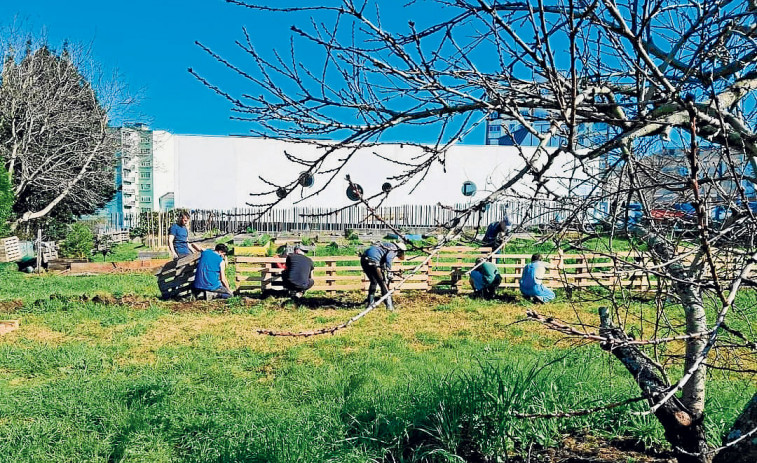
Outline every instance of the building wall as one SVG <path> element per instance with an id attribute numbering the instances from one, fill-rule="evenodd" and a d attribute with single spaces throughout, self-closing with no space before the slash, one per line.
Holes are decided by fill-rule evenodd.
<path id="1" fill-rule="evenodd" d="M 165 131 L 153 131 L 153 150 L 152 154 L 153 170 L 153 194 L 156 199 L 155 210 L 160 210 L 160 205 L 159 200 L 167 194 L 174 192 L 175 176 L 175 142 L 176 137 L 170 133 Z"/>
<path id="2" fill-rule="evenodd" d="M 480 199 L 500 185 L 524 164 L 522 156 L 531 157 L 536 148 L 497 146 L 457 145 L 451 148 L 445 157 L 445 165 L 435 161 L 405 185 L 398 185 L 395 177 L 408 169 L 403 163 L 417 163 L 423 152 L 421 148 L 402 144 L 383 144 L 354 150 L 342 150 L 331 157 L 322 171 L 337 167 L 339 158 L 348 159 L 345 167 L 337 174 L 317 174 L 311 188 L 298 187 L 276 207 L 294 206 L 339 207 L 354 203 L 345 196 L 349 185 L 345 178 L 348 173 L 354 182 L 360 184 L 366 197 L 379 193 L 383 183 L 388 182 L 396 187 L 382 205 L 424 204 L 456 204 Z M 261 180 L 261 176 L 273 184 L 284 185 L 296 179 L 305 168 L 287 159 L 285 152 L 302 159 L 314 160 L 325 151 L 313 145 L 260 138 L 180 135 L 156 132 L 154 147 L 154 195 L 158 197 L 174 192 L 175 206 L 192 209 L 232 209 L 273 202 L 277 197 L 272 193 L 262 196 L 249 195 L 276 189 Z M 465 180 L 476 183 L 477 193 L 471 197 L 463 196 L 461 189 Z M 531 194 L 533 181 L 523 180 L 515 188 L 524 194 Z M 572 187 L 553 183 L 552 188 L 567 192 Z M 557 162 L 554 169 L 566 169 L 565 163 Z M 386 159 L 399 161 L 394 164 Z"/>

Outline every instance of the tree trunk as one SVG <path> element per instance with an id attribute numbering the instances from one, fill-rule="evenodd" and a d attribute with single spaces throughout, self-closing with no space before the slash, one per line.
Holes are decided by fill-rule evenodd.
<path id="1" fill-rule="evenodd" d="M 52 200 L 43 208 L 37 211 L 26 211 L 16 220 L 11 223 L 11 231 L 15 231 L 19 224 L 43 217 L 50 213 L 54 207 L 67 197 L 73 187 L 77 185 L 88 172 L 89 165 L 98 153 L 106 136 L 105 128 L 97 144 L 92 148 L 90 153 L 75 178 L 72 179 L 59 195 Z"/>
<path id="2" fill-rule="evenodd" d="M 711 463 L 711 456 L 705 453 L 708 449 L 705 437 L 705 431 L 701 413 L 694 415 L 686 407 L 681 400 L 673 396 L 656 411 L 655 415 L 664 428 L 666 440 L 670 443 L 676 456 L 678 463 Z M 625 344 L 628 339 L 624 332 L 613 325 L 607 308 L 600 308 L 601 335 L 609 340 L 600 346 L 604 349 L 610 351 L 627 369 L 632 375 L 645 396 L 652 406 L 665 396 L 668 386 L 657 372 L 657 366 L 636 347 Z"/>
<path id="3" fill-rule="evenodd" d="M 754 431 L 757 429 L 757 394 L 755 394 L 737 419 L 727 435 L 724 437 L 723 446 L 742 438 L 739 441 L 719 452 L 712 461 L 714 463 L 753 463 L 757 461 L 757 432 Z"/>

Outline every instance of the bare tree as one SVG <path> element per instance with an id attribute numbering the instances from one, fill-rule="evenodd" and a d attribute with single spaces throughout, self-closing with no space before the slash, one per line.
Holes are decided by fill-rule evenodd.
<path id="1" fill-rule="evenodd" d="M 95 72 L 89 75 L 83 71 L 86 62 L 87 53 L 84 48 L 65 45 L 62 52 L 55 52 L 45 44 L 37 45 L 30 41 L 20 50 L 10 47 L 5 52 L 0 85 L 0 154 L 11 177 L 13 185 L 15 219 L 10 223 L 14 229 L 20 224 L 52 215 L 67 219 L 93 212 L 110 200 L 114 192 L 115 143 L 113 130 L 108 127 L 110 98 L 114 95 L 111 88 L 101 85 Z"/>
<path id="2" fill-rule="evenodd" d="M 607 288 L 608 309 L 601 312 L 597 327 L 582 323 L 577 330 L 534 313 L 531 318 L 570 335 L 597 341 L 628 368 L 648 405 L 647 413 L 656 415 L 680 463 L 749 462 L 757 460 L 757 395 L 724 438 L 722 449 L 713 447 L 706 440 L 705 405 L 707 378 L 719 371 L 750 376 L 756 341 L 747 321 L 756 308 L 738 297 L 743 287 L 749 286 L 757 252 L 752 238 L 757 222 L 750 207 L 757 141 L 753 125 L 757 85 L 757 5 L 754 1 L 586 0 L 511 2 L 484 0 L 444 0 L 410 1 L 404 12 L 413 19 L 399 25 L 395 18 L 382 18 L 380 2 L 343 0 L 311 7 L 283 7 L 226 0 L 263 14 L 280 13 L 294 22 L 292 48 L 287 52 L 262 53 L 252 44 L 265 40 L 246 33 L 238 45 L 254 63 L 250 68 L 228 60 L 201 44 L 210 55 L 245 79 L 250 87 L 243 95 L 233 95 L 191 70 L 199 79 L 230 101 L 238 119 L 249 121 L 257 134 L 319 144 L 323 155 L 309 161 L 290 154 L 290 160 L 330 180 L 341 174 L 354 151 L 378 143 L 397 126 L 435 128 L 437 143 L 417 145 L 421 153 L 394 162 L 406 167 L 398 182 L 419 180 L 434 163 L 444 164 L 446 150 L 493 113 L 519 123 L 539 141 L 536 149 L 520 148 L 522 167 L 449 225 L 459 227 L 489 203 L 499 200 L 521 182 L 536 184 L 532 196 L 555 199 L 571 206 L 562 227 L 581 226 L 605 204 L 602 220 L 611 242 L 619 233 L 632 235 L 645 244 L 650 262 L 621 262 L 618 272 L 641 271 L 657 283 L 657 308 L 653 321 L 629 317 L 629 293 L 621 288 Z M 680 223 L 656 220 L 654 210 L 665 209 L 662 190 L 693 207 L 685 231 Z M 576 179 L 591 191 L 582 197 L 565 197 L 550 186 L 558 177 Z M 296 177 L 289 183 L 256 194 L 275 195 L 269 206 L 301 187 Z M 681 169 L 673 172 L 649 157 L 675 149 Z M 629 221 L 628 204 L 638 203 L 642 216 Z M 682 356 L 659 346 L 684 343 Z M 381 201 L 382 192 L 365 192 L 366 199 Z M 340 140 L 331 144 L 311 140 L 325 136 Z M 721 207 L 721 220 L 713 221 L 712 208 Z M 584 138 L 587 126 L 594 137 Z"/>

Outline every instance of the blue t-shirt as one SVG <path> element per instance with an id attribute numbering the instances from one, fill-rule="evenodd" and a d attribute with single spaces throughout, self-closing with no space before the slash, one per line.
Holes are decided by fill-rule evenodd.
<path id="1" fill-rule="evenodd" d="M 542 284 L 541 281 L 536 278 L 537 269 L 541 267 L 545 267 L 544 263 L 540 261 L 536 261 L 528 264 L 524 267 L 520 281 L 520 287 L 521 291 L 525 293 L 529 293 Z"/>
<path id="2" fill-rule="evenodd" d="M 362 254 L 367 258 L 379 263 L 383 267 L 390 269 L 394 258 L 397 256 L 397 252 L 399 249 L 394 243 L 386 243 L 384 242 L 370 247 Z"/>
<path id="3" fill-rule="evenodd" d="M 182 255 L 187 255 L 191 253 L 188 244 L 188 231 L 186 227 L 174 223 L 170 228 L 168 234 L 174 236 L 174 248 L 177 254 Z"/>
<path id="4" fill-rule="evenodd" d="M 221 264 L 223 257 L 213 250 L 207 249 L 201 252 L 199 261 L 197 265 L 193 287 L 197 289 L 215 291 L 221 287 L 220 272 Z"/>

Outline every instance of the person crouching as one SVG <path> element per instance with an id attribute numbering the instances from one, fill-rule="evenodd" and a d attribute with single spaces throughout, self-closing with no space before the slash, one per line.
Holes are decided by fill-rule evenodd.
<path id="1" fill-rule="evenodd" d="M 219 297 L 225 299 L 231 297 L 233 294 L 226 277 L 226 264 L 225 257 L 228 252 L 227 245 L 220 243 L 216 245 L 214 250 L 206 249 L 201 253 L 195 273 L 195 278 L 192 286 L 193 292 L 198 293 L 202 291 L 215 293 Z"/>
<path id="2" fill-rule="evenodd" d="M 545 303 L 549 302 L 555 298 L 555 293 L 550 289 L 544 286 L 542 282 L 546 272 L 546 264 L 542 261 L 542 257 L 539 253 L 532 255 L 531 263 L 527 264 L 523 269 L 520 281 L 520 290 L 522 294 L 528 298 L 532 298 L 539 303 Z"/>
<path id="3" fill-rule="evenodd" d="M 470 281 L 474 291 L 474 297 L 482 297 L 486 299 L 493 299 L 496 295 L 496 290 L 501 283 L 502 278 L 496 265 L 479 257 L 476 261 L 477 268 L 470 272 Z"/>
<path id="4" fill-rule="evenodd" d="M 284 287 L 291 292 L 295 298 L 299 298 L 303 296 L 305 291 L 311 288 L 314 284 L 313 274 L 314 270 L 314 265 L 312 260 L 304 255 L 305 249 L 300 245 L 296 245 L 293 252 L 288 254 L 286 258 L 285 270 L 281 273 Z"/>

